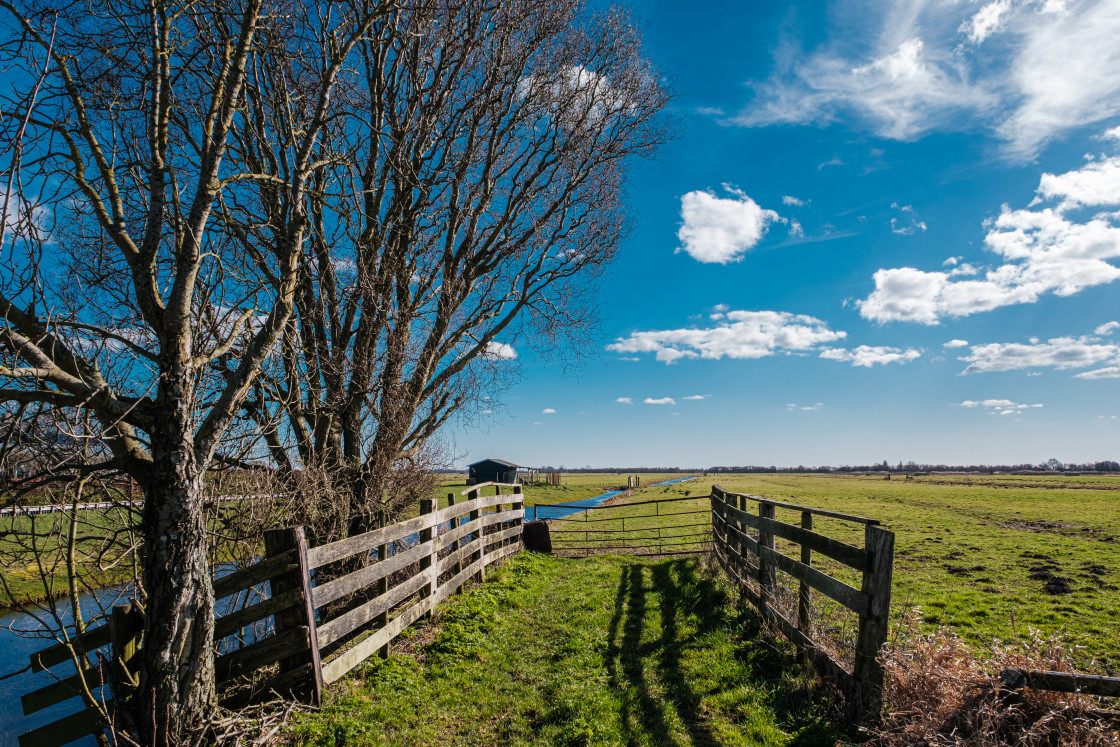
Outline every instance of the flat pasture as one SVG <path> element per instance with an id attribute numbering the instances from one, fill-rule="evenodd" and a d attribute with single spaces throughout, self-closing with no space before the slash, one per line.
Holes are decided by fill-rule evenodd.
<path id="1" fill-rule="evenodd" d="M 937 474 L 906 479 L 900 474 L 887 481 L 881 475 L 725 474 L 701 477 L 705 488 L 717 483 L 726 490 L 874 518 L 897 534 L 891 613 L 896 619 L 905 611 L 919 607 L 926 626 L 949 626 L 980 652 L 997 642 L 1025 641 L 1037 630 L 1044 638 L 1058 633 L 1068 645 L 1077 646 L 1073 659 L 1083 670 L 1115 675 L 1120 671 L 1120 477 L 1098 476 L 971 475 Z M 854 544 L 862 545 L 862 527 L 815 516 L 814 530 Z M 777 519 L 793 523 L 800 519 L 795 512 L 779 509 Z"/>

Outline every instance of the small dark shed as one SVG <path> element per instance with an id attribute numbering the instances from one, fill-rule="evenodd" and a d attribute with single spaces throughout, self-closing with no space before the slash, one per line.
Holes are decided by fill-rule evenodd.
<path id="1" fill-rule="evenodd" d="M 516 483 L 518 465 L 499 459 L 485 459 L 469 465 L 468 479 L 467 484 L 474 484 L 490 482 L 509 483 Z"/>

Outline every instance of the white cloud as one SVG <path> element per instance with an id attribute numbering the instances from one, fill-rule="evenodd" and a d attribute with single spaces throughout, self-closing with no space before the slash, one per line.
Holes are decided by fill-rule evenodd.
<path id="1" fill-rule="evenodd" d="M 823 407 L 823 403 L 818 402 L 811 405 L 806 405 L 800 406 L 794 403 L 788 403 L 785 408 L 789 411 L 818 411 Z"/>
<path id="2" fill-rule="evenodd" d="M 727 311 L 724 320 L 716 326 L 702 329 L 655 330 L 634 332 L 607 346 L 608 350 L 623 353 L 655 353 L 657 360 L 671 363 L 681 358 L 718 360 L 725 357 L 736 359 L 753 359 L 790 351 L 808 351 L 823 343 L 832 342 L 846 338 L 846 332 L 829 330 L 827 323 L 813 317 L 773 311 Z"/>
<path id="3" fill-rule="evenodd" d="M 633 402 L 632 397 L 620 397 L 615 400 L 615 403 L 628 404 L 632 404 Z"/>
<path id="4" fill-rule="evenodd" d="M 486 409 L 481 411 L 481 414 L 485 415 L 489 415 L 494 413 L 494 411 L 490 409 Z"/>
<path id="5" fill-rule="evenodd" d="M 956 405 L 965 408 L 980 408 L 1002 410 L 1022 410 L 1027 409 L 1042 408 L 1043 404 L 1025 404 L 1019 403 L 1006 399 L 986 399 L 980 401 L 966 400 Z"/>
<path id="6" fill-rule="evenodd" d="M 830 14 L 836 21 L 818 47 L 802 51 L 787 43 L 769 80 L 753 84 L 754 98 L 743 111 L 725 122 L 751 126 L 794 123 L 823 125 L 853 117 L 881 136 L 907 140 L 932 130 L 971 130 L 982 127 L 1002 138 L 1007 155 L 1028 160 L 1047 142 L 1069 130 L 1107 120 L 1120 112 L 1120 4 L 1113 1 L 1064 3 L 1059 0 L 996 0 L 979 5 L 959 1 L 867 4 L 856 0 L 840 0 Z"/>
<path id="7" fill-rule="evenodd" d="M 870 346 L 862 345 L 850 350 L 841 348 L 831 348 L 823 350 L 818 357 L 845 362 L 851 362 L 853 366 L 869 368 L 876 364 L 905 363 L 920 357 L 922 352 L 911 348 L 904 351 L 898 348 L 882 346 Z"/>
<path id="8" fill-rule="evenodd" d="M 1044 342 L 1038 341 L 1027 344 L 1015 343 L 995 343 L 972 346 L 969 355 L 959 359 L 970 364 L 964 369 L 963 374 L 1006 371 L 1029 368 L 1053 367 L 1060 370 L 1086 367 L 1106 362 L 1115 362 L 1120 354 L 1120 345 L 1102 344 L 1094 337 L 1058 337 Z M 1095 378 L 1090 375 L 1081 378 Z"/>
<path id="9" fill-rule="evenodd" d="M 937 324 L 942 317 L 959 317 L 1016 304 L 1033 303 L 1045 295 L 1071 296 L 1089 287 L 1106 284 L 1120 278 L 1120 269 L 1113 262 L 1120 257 L 1120 212 L 1101 213 L 1083 222 L 1069 218 L 1065 211 L 1084 205 L 1120 205 L 1120 156 L 1090 163 L 1062 175 L 1043 174 L 1031 209 L 1012 210 L 1005 204 L 996 220 L 989 222 L 984 246 L 1003 262 L 983 272 L 967 262 L 948 271 L 927 271 L 911 267 L 880 269 L 874 275 L 875 290 L 865 299 L 857 302 L 862 316 L 876 322 L 903 321 Z M 1043 200 L 1058 200 L 1056 207 L 1036 207 Z"/>
<path id="10" fill-rule="evenodd" d="M 805 236 L 805 233 L 801 223 L 795 219 L 790 219 L 789 224 L 789 235 L 795 238 L 800 238 Z"/>
<path id="11" fill-rule="evenodd" d="M 964 340 L 958 339 L 954 339 L 944 343 L 943 342 L 943 347 L 948 349 L 966 347 L 968 346 L 968 342 Z"/>
<path id="12" fill-rule="evenodd" d="M 1120 322 L 1116 321 L 1111 321 L 1100 325 L 1094 329 L 1094 335 L 1109 335 L 1118 329 L 1120 329 Z"/>
<path id="13" fill-rule="evenodd" d="M 695 191 L 687 193 L 681 198 L 681 217 L 683 224 L 677 233 L 682 245 L 677 251 L 684 251 L 700 262 L 724 264 L 741 259 L 742 254 L 754 247 L 765 234 L 770 223 L 781 218 L 775 211 L 762 208 L 742 191 L 723 185 L 731 197 L 721 198 L 708 191 Z"/>
<path id="14" fill-rule="evenodd" d="M 957 265 L 964 257 L 958 256 L 953 256 L 955 257 L 950 257 L 944 260 L 942 264 L 944 266 L 952 267 Z"/>
<path id="15" fill-rule="evenodd" d="M 802 200 L 794 196 L 788 195 L 782 195 L 782 201 L 784 205 L 791 206 L 795 206 L 800 207 L 805 205 L 805 201 Z"/>
<path id="16" fill-rule="evenodd" d="M 676 403 L 672 397 L 666 397 L 662 398 L 647 398 L 643 400 L 644 404 L 655 405 L 675 405 Z"/>
<path id="17" fill-rule="evenodd" d="M 960 31 L 968 36 L 969 40 L 975 44 L 980 44 L 1001 27 L 1005 15 L 1010 9 L 1011 5 L 1010 0 L 996 0 L 985 5 L 976 13 L 962 24 Z"/>
<path id="18" fill-rule="evenodd" d="M 542 414 L 554 414 L 558 411 L 552 408 L 546 408 L 542 410 Z"/>
<path id="19" fill-rule="evenodd" d="M 513 360 L 517 358 L 518 354 L 512 345 L 495 341 L 490 341 L 487 345 L 483 357 L 489 360 Z"/>
<path id="20" fill-rule="evenodd" d="M 681 398 L 686 401 L 697 401 L 712 397 L 709 393 L 708 395 L 692 395 Z"/>
<path id="21" fill-rule="evenodd" d="M 1111 378 L 1120 378 L 1120 366 L 1113 366 L 1086 372 L 1074 375 L 1074 378 L 1092 380 Z"/>

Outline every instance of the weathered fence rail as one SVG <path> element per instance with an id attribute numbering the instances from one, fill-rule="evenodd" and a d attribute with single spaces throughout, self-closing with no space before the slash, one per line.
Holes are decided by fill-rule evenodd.
<path id="1" fill-rule="evenodd" d="M 482 580 L 487 566 L 520 550 L 524 512 L 522 486 L 487 483 L 469 487 L 461 503 L 453 493 L 442 510 L 434 500 L 422 501 L 419 517 L 387 525 L 366 533 L 315 547 L 308 547 L 302 527 L 269 530 L 264 537 L 265 555 L 259 562 L 215 579 L 213 585 L 218 610 L 214 626 L 219 653 L 215 659 L 216 678 L 228 706 L 241 705 L 259 694 L 273 691 L 319 702 L 323 686 L 337 680 L 374 653 L 387 653 L 388 643 L 472 578 Z M 135 682 L 135 658 L 142 645 L 143 616 L 132 605 L 115 608 L 109 621 L 30 656 L 34 672 L 69 664 L 76 672 L 55 674 L 57 680 L 22 697 L 25 716 L 75 697 L 83 697 L 84 709 L 19 736 L 20 747 L 56 747 L 105 729 L 115 706 L 133 697 L 130 684 Z M 321 619 L 321 609 L 355 595 L 358 601 L 341 613 Z M 324 573 L 324 568 L 357 558 L 350 573 Z M 493 489 L 496 495 L 482 496 L 484 489 Z"/>
<path id="2" fill-rule="evenodd" d="M 720 565 L 762 616 L 794 643 L 805 659 L 814 663 L 871 712 L 877 712 L 885 672 L 876 657 L 887 638 L 895 535 L 879 526 L 876 520 L 725 491 L 717 485 L 712 488 L 713 553 Z M 812 608 L 814 590 L 858 615 L 859 623 L 852 671 L 836 661 L 814 636 Z M 857 547 L 812 530 L 814 515 L 864 525 L 864 547 Z M 798 581 L 798 605 L 795 619 L 788 618 L 773 604 L 778 570 Z M 814 552 L 858 572 L 862 578 L 859 589 L 812 567 Z M 795 559 L 776 550 L 776 537 L 800 546 L 799 558 Z M 799 525 L 778 521 L 775 515 L 778 508 L 800 513 Z M 757 505 L 757 514 L 747 511 L 748 502 Z"/>

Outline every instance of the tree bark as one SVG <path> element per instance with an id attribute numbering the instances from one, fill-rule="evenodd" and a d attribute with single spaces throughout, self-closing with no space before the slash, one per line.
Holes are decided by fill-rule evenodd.
<path id="1" fill-rule="evenodd" d="M 203 471 L 196 458 L 192 437 L 193 378 L 188 366 L 172 365 L 164 376 L 157 399 L 157 419 L 152 432 L 152 465 L 149 478 L 143 486 L 146 497 L 142 520 L 145 537 L 149 539 L 144 567 L 144 587 L 147 593 L 146 610 L 159 612 L 145 615 L 144 643 L 141 656 L 137 724 L 145 745 L 191 744 L 200 741 L 199 727 L 206 721 L 216 701 L 213 656 L 214 602 L 208 558 L 203 500 Z"/>

